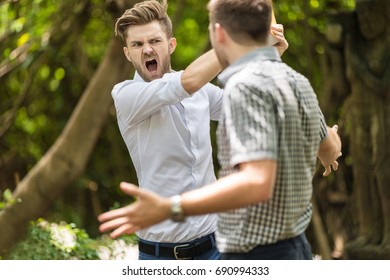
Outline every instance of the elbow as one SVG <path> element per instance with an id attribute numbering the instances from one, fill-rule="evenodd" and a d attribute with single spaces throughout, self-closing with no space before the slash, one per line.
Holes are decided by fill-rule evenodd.
<path id="1" fill-rule="evenodd" d="M 274 184 L 270 182 L 266 182 L 262 183 L 255 183 L 251 185 L 248 186 L 252 191 L 248 193 L 251 193 L 249 197 L 250 201 L 249 204 L 254 204 L 263 203 L 267 202 L 271 200 L 273 196 Z"/>
<path id="2" fill-rule="evenodd" d="M 266 187 L 260 194 L 257 198 L 257 202 L 255 203 L 264 203 L 270 201 L 273 197 L 273 187 Z"/>
<path id="3" fill-rule="evenodd" d="M 265 160 L 263 161 L 246 163 L 240 164 L 241 173 L 242 177 L 241 178 L 244 188 L 245 188 L 242 193 L 246 193 L 249 204 L 253 204 L 264 203 L 272 199 L 276 181 L 276 175 L 277 165 L 274 160 Z"/>
<path id="4" fill-rule="evenodd" d="M 203 86 L 197 78 L 193 75 L 186 74 L 186 72 L 185 71 L 181 77 L 181 83 L 184 89 L 187 93 L 191 95 L 195 93 L 197 91 Z"/>

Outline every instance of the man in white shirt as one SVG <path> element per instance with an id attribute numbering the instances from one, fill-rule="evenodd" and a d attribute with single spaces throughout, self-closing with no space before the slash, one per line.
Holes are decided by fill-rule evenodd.
<path id="1" fill-rule="evenodd" d="M 221 70 L 213 49 L 200 57 L 185 70 L 176 72 L 171 69 L 170 56 L 175 50 L 177 40 L 173 37 L 171 23 L 166 11 L 166 4 L 151 0 L 140 3 L 125 12 L 116 22 L 115 31 L 125 41 L 124 53 L 136 70 L 135 78 L 115 85 L 112 92 L 117 113 L 118 125 L 131 157 L 136 170 L 140 187 L 153 191 L 164 197 L 169 197 L 196 189 L 215 181 L 210 138 L 210 120 L 219 120 L 222 102 L 222 89 L 209 83 Z M 214 234 L 216 227 L 217 218 L 215 214 L 190 217 L 180 223 L 169 220 L 136 232 L 139 238 L 139 259 L 219 259 L 220 255 L 216 246 Z M 282 52 L 289 46 L 283 37 L 283 31 L 280 26 L 273 31 L 280 42 Z M 120 226 L 110 234 L 114 238 L 126 232 L 126 228 Z"/>

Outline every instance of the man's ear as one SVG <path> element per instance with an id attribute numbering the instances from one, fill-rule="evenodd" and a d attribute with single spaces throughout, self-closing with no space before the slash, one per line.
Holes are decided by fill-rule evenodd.
<path id="1" fill-rule="evenodd" d="M 176 38 L 173 37 L 169 39 L 169 53 L 171 54 L 175 51 L 177 44 Z"/>
<path id="2" fill-rule="evenodd" d="M 215 34 L 215 38 L 218 43 L 224 42 L 226 39 L 226 33 L 222 26 L 218 23 L 215 23 L 215 27 L 214 25 L 215 31 L 214 29 Z"/>
<path id="3" fill-rule="evenodd" d="M 123 47 L 123 50 L 125 55 L 127 59 L 131 62 L 131 59 L 128 48 L 127 47 Z"/>

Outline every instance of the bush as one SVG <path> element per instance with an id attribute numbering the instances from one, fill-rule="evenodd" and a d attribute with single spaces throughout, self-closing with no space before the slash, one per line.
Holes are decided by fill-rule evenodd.
<path id="1" fill-rule="evenodd" d="M 83 230 L 78 228 L 73 224 L 68 224 L 64 222 L 58 223 L 50 223 L 43 219 L 39 219 L 31 223 L 27 237 L 16 245 L 7 256 L 7 259 L 14 260 L 86 260 L 109 259 L 127 259 L 131 257 L 128 252 L 130 247 L 133 247 L 136 242 L 136 238 L 132 236 L 115 240 L 110 239 L 106 236 L 96 240 L 89 238 L 88 234 Z"/>

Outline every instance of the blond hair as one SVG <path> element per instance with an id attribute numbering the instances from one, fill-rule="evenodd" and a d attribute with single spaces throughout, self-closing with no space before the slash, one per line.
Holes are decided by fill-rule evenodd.
<path id="1" fill-rule="evenodd" d="M 168 39 L 169 38 L 173 37 L 172 24 L 170 19 L 167 13 L 167 7 L 168 5 L 166 0 L 161 1 L 153 0 L 148 0 L 135 4 L 133 8 L 126 10 L 122 16 L 118 18 L 115 24 L 115 34 L 123 39 L 124 42 L 126 42 L 127 34 L 127 30 L 129 26 L 138 25 L 144 25 L 150 23 L 154 21 L 158 21 L 161 26 L 166 34 Z"/>

